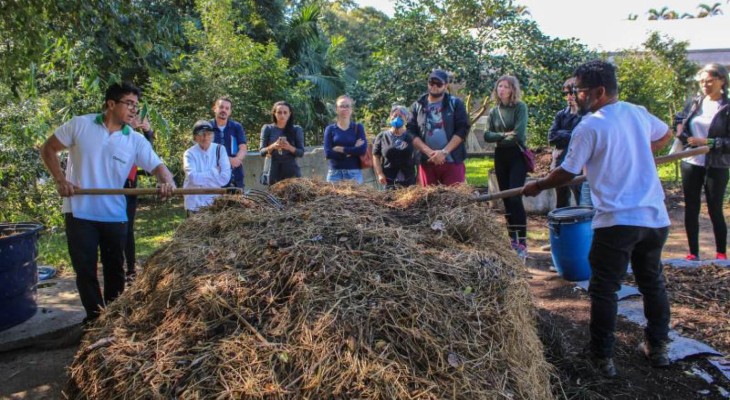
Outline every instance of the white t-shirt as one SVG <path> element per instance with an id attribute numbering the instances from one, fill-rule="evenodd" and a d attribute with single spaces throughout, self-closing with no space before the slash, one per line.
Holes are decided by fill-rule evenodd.
<path id="1" fill-rule="evenodd" d="M 122 189 L 133 164 L 150 172 L 162 163 L 144 136 L 128 127 L 110 134 L 100 118 L 100 114 L 90 114 L 82 116 L 76 116 L 55 130 L 54 136 L 67 148 L 69 153 L 66 171 L 66 179 L 83 189 L 102 188 Z M 103 222 L 127 222 L 125 195 L 77 195 L 63 199 L 63 213 L 72 213 L 75 218 Z"/>
<path id="2" fill-rule="evenodd" d="M 651 142 L 661 139 L 668 130 L 667 124 L 651 114 L 643 107 L 624 102 L 617 102 L 602 107 L 594 113 L 583 118 L 580 124 L 574 129 L 566 158 L 561 167 L 571 174 L 580 174 L 585 165 L 587 179 L 590 185 L 592 199 L 596 212 L 592 225 L 593 229 L 621 225 L 657 228 L 670 226 L 670 222 L 664 202 L 664 194 L 657 172 L 651 149 Z"/>
<path id="3" fill-rule="evenodd" d="M 700 108 L 695 115 L 689 122 L 690 127 L 693 137 L 702 138 L 707 138 L 709 133 L 709 128 L 714 117 L 717 113 L 720 107 L 720 102 L 711 100 L 707 97 L 705 97 Z M 699 166 L 705 166 L 706 154 L 689 157 L 684 159 L 688 163 Z"/>
<path id="4" fill-rule="evenodd" d="M 185 188 L 219 188 L 225 185 L 229 182 L 231 175 L 231 169 L 230 160 L 224 148 L 218 144 L 212 143 L 206 152 L 197 144 L 191 147 L 184 152 L 184 164 L 185 180 L 183 186 Z M 201 207 L 212 204 L 214 199 L 218 195 L 185 195 L 184 205 L 186 210 L 196 211 Z"/>

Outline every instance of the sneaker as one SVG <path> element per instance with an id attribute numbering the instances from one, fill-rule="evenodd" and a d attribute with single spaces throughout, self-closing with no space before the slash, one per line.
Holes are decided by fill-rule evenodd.
<path id="1" fill-rule="evenodd" d="M 128 286 L 132 284 L 136 279 L 136 274 L 137 273 L 134 272 L 126 274 L 125 281 L 127 285 Z"/>
<path id="2" fill-rule="evenodd" d="M 592 356 L 590 359 L 593 366 L 596 369 L 606 378 L 613 378 L 617 376 L 617 371 L 612 357 L 603 358 Z"/>
<path id="3" fill-rule="evenodd" d="M 520 258 L 524 261 L 527 257 L 527 249 L 526 245 L 521 243 L 516 242 L 512 242 L 512 247 Z"/>
<path id="4" fill-rule="evenodd" d="M 654 345 L 644 342 L 642 345 L 642 350 L 644 354 L 649 361 L 652 367 L 657 368 L 667 368 L 670 364 L 670 360 L 668 354 L 668 343 L 664 342 Z"/>
<path id="5" fill-rule="evenodd" d="M 716 255 L 716 259 L 719 260 L 727 260 L 727 256 L 726 253 L 719 253 L 719 251 Z"/>
<path id="6" fill-rule="evenodd" d="M 685 260 L 690 261 L 699 261 L 699 257 L 696 255 L 689 253 L 685 258 Z"/>

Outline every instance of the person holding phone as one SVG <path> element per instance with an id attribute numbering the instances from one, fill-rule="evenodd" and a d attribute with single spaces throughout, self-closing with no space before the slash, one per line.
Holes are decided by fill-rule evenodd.
<path id="1" fill-rule="evenodd" d="M 274 104 L 271 111 L 272 123 L 264 125 L 261 130 L 260 143 L 260 152 L 262 156 L 271 157 L 268 185 L 272 185 L 284 179 L 301 177 L 301 171 L 295 159 L 304 156 L 304 136 L 302 128 L 294 123 L 294 112 L 292 106 L 283 100 Z"/>

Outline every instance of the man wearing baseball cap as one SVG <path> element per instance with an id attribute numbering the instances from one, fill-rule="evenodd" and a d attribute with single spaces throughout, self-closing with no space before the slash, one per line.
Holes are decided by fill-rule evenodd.
<path id="1" fill-rule="evenodd" d="M 414 146 L 421 154 L 416 160 L 419 164 L 418 170 L 419 180 L 422 186 L 435 185 L 452 185 L 465 182 L 465 165 L 466 151 L 464 143 L 469 129 L 469 121 L 464 102 L 446 92 L 449 81 L 449 76 L 447 72 L 441 69 L 434 69 L 430 74 L 428 80 L 428 92 L 420 97 L 411 107 L 411 116 L 406 126 L 408 131 L 414 138 L 413 142 Z"/>
<path id="2" fill-rule="evenodd" d="M 231 165 L 224 146 L 212 142 L 215 129 L 209 121 L 199 120 L 193 126 L 193 139 L 197 143 L 185 151 L 184 155 L 183 166 L 185 174 L 184 188 L 218 188 L 224 186 L 230 181 L 231 173 Z M 188 215 L 195 213 L 202 207 L 210 205 L 217 195 L 184 195 L 184 205 Z"/>

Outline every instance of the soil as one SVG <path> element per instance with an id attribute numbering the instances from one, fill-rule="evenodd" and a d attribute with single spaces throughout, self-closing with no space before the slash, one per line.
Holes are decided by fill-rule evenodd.
<path id="1" fill-rule="evenodd" d="M 552 261 L 549 253 L 537 250 L 548 243 L 546 216 L 529 216 L 529 230 L 538 233 L 530 243 L 530 257 L 526 260 L 531 273 L 530 284 L 538 311 L 539 327 L 549 361 L 556 366 L 555 392 L 556 398 L 584 399 L 722 399 L 718 385 L 730 391 L 730 383 L 702 357 L 682 360 L 665 369 L 652 369 L 637 348 L 643 339 L 642 328 L 619 317 L 615 357 L 619 375 L 617 379 L 605 379 L 595 372 L 583 355 L 583 349 L 588 340 L 588 326 L 590 307 L 587 295 L 548 270 Z M 728 297 L 730 269 L 717 268 L 688 273 L 667 268 L 668 291 L 672 305 L 672 327 L 684 335 L 707 343 L 726 354 L 730 354 L 730 301 Z M 66 378 L 66 367 L 70 365 L 77 348 L 72 346 L 53 350 L 28 348 L 0 354 L 0 399 L 62 399 L 61 390 Z M 681 190 L 670 187 L 667 191 L 667 204 L 673 224 L 668 241 L 664 249 L 663 258 L 683 258 L 686 254 L 686 238 L 683 228 L 683 208 Z M 714 257 L 714 242 L 710 221 L 703 205 L 700 223 L 701 257 Z M 710 384 L 691 373 L 694 368 L 700 368 L 713 376 L 714 383 Z M 730 207 L 726 207 L 726 215 L 730 215 Z"/>

